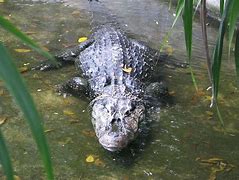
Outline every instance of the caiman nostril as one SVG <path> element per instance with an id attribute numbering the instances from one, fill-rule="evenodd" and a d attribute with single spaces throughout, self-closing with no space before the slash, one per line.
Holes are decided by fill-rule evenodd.
<path id="1" fill-rule="evenodd" d="M 113 118 L 111 122 L 111 124 L 114 124 L 116 122 L 120 122 L 122 120 L 119 118 Z"/>
<path id="2" fill-rule="evenodd" d="M 114 124 L 116 122 L 116 118 L 113 118 L 111 122 L 111 124 Z"/>
<path id="3" fill-rule="evenodd" d="M 113 118 L 111 122 L 111 131 L 114 132 L 118 132 L 119 130 L 119 124 L 120 118 Z"/>

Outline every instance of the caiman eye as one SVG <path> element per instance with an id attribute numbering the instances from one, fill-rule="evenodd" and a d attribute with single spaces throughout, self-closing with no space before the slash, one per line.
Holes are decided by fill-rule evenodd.
<path id="1" fill-rule="evenodd" d="M 136 106 L 134 105 L 132 105 L 130 110 L 126 111 L 125 114 L 127 116 L 129 116 L 131 112 L 133 112 L 136 108 Z"/>
<path id="2" fill-rule="evenodd" d="M 125 112 L 125 115 L 128 116 L 130 115 L 130 111 L 129 110 Z"/>
<path id="3" fill-rule="evenodd" d="M 132 112 L 133 111 L 137 108 L 136 107 L 133 103 L 130 110 Z"/>

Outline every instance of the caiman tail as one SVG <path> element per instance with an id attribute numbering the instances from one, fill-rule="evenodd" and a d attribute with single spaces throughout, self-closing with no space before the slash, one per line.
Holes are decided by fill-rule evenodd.
<path id="1" fill-rule="evenodd" d="M 101 27 L 107 24 L 110 24 L 114 26 L 115 27 L 119 27 L 119 23 L 118 23 L 117 19 L 119 19 L 110 9 L 106 7 L 105 2 L 106 1 L 100 0 L 89 0 L 89 2 L 90 10 L 92 15 L 91 19 L 91 23 L 90 24 L 92 28 L 92 32 L 94 32 Z"/>

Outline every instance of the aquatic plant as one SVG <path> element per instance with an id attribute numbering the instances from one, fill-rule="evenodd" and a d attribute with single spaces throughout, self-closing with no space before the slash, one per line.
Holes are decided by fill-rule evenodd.
<path id="1" fill-rule="evenodd" d="M 212 58 L 210 58 L 209 53 L 207 40 L 206 17 L 206 0 L 199 0 L 198 3 L 201 3 L 200 16 L 203 36 L 206 54 L 208 72 L 212 90 L 211 106 L 215 104 L 219 119 L 222 125 L 224 124 L 223 120 L 222 120 L 218 106 L 217 99 L 219 89 L 220 75 L 222 57 L 223 45 L 223 41 L 227 30 L 228 31 L 229 47 L 229 54 L 230 50 L 237 20 L 239 13 L 239 0 L 227 0 L 224 8 L 224 0 L 220 0 L 220 7 L 221 19 L 218 31 L 218 34 L 216 44 L 214 48 Z M 190 68 L 192 70 L 191 64 L 192 44 L 192 35 L 193 13 L 193 0 L 179 0 L 176 11 L 176 17 L 173 26 L 180 15 L 182 14 L 185 36 L 186 48 L 188 56 Z M 239 34 L 238 36 L 239 31 L 237 29 L 236 33 L 235 54 L 235 61 L 237 76 L 239 78 Z M 197 90 L 196 82 L 193 75 L 193 71 L 191 71 L 193 82 Z"/>
<path id="2" fill-rule="evenodd" d="M 9 91 L 12 95 L 24 114 L 26 120 L 31 128 L 32 134 L 35 140 L 42 159 L 44 164 L 48 180 L 53 179 L 53 173 L 49 150 L 43 129 L 41 118 L 35 106 L 31 96 L 26 87 L 10 55 L 7 50 L 1 42 L 0 45 L 0 56 L 1 54 L 0 63 L 1 63 L 0 70 L 0 77 L 4 82 Z M 18 38 L 27 45 L 42 55 L 53 61 L 55 61 L 51 54 L 43 50 L 33 41 L 27 36 L 19 30 L 11 23 L 6 19 L 0 16 L 0 26 L 13 35 Z M 13 172 L 9 155 L 2 134 L 0 130 L 0 162 L 2 165 L 5 174 L 9 180 L 13 180 Z"/>

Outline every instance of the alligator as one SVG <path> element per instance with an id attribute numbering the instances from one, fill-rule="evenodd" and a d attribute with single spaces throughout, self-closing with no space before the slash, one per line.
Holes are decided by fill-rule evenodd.
<path id="1" fill-rule="evenodd" d="M 90 36 L 89 39 L 72 48 L 70 48 L 55 56 L 59 63 L 59 66 L 49 63 L 43 63 L 33 69 L 43 70 L 42 71 L 58 67 L 73 61 L 80 75 L 72 78 L 60 86 L 59 91 L 75 93 L 79 94 L 86 93 L 92 97 L 91 105 L 92 123 L 100 144 L 106 149 L 110 151 L 120 151 L 136 138 L 139 130 L 139 126 L 145 116 L 146 110 L 146 101 L 152 97 L 157 98 L 157 101 L 164 96 L 168 95 L 167 87 L 159 81 L 149 85 L 147 81 L 150 75 L 150 71 L 152 71 L 156 64 L 165 60 L 165 56 L 141 42 L 128 38 L 120 28 L 108 24 L 101 27 Z M 151 90 L 157 90 L 157 92 Z"/>

